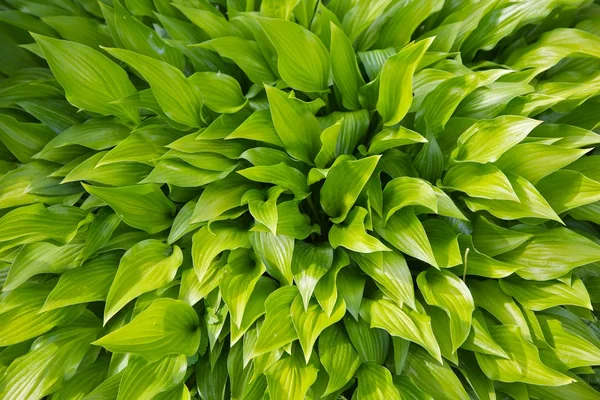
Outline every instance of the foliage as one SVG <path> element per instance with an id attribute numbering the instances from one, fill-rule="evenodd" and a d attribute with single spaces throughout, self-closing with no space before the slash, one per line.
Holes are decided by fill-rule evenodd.
<path id="1" fill-rule="evenodd" d="M 409 399 L 599 399 L 600 331 L 600 157 L 595 149 L 600 140 L 600 3 L 585 0 L 100 0 L 0 0 L 0 399 L 39 399 L 196 400 Z"/>

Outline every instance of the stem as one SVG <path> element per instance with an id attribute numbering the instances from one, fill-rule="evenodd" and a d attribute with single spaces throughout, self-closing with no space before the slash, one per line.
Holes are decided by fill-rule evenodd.
<path id="1" fill-rule="evenodd" d="M 464 264 L 463 279 L 463 283 L 466 279 L 467 265 L 468 260 L 468 256 L 470 249 L 471 248 L 466 248 L 464 258 Z"/>

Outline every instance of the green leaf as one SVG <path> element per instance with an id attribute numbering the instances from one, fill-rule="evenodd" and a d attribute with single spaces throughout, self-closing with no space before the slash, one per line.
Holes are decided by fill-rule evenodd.
<path id="1" fill-rule="evenodd" d="M 328 316 L 332 313 L 338 298 L 337 278 L 340 270 L 349 265 L 350 261 L 345 251 L 338 249 L 334 253 L 334 258 L 332 266 L 329 269 L 317 283 L 314 293 L 317 300 Z"/>
<path id="2" fill-rule="evenodd" d="M 474 300 L 476 306 L 489 312 L 505 326 L 514 326 L 521 330 L 522 335 L 529 340 L 532 337 L 526 320 L 523 314 L 511 297 L 507 295 L 502 291 L 498 282 L 493 280 L 485 280 L 483 281 L 470 281 L 468 285 Z M 499 345 L 505 350 L 507 349 L 498 342 Z"/>
<path id="3" fill-rule="evenodd" d="M 128 64 L 140 74 L 150 85 L 153 93 L 165 114 L 171 119 L 184 125 L 192 127 L 199 127 L 203 125 L 201 117 L 202 95 L 198 87 L 186 78 L 181 71 L 171 65 L 159 60 L 127 50 L 115 48 L 106 49 L 106 51 L 113 56 Z M 126 96 L 132 92 L 128 92 L 112 100 Z"/>
<path id="4" fill-rule="evenodd" d="M 80 256 L 83 249 L 82 244 L 69 244 L 58 246 L 44 242 L 39 242 L 24 245 L 18 253 L 11 266 L 2 290 L 7 291 L 14 290 L 33 276 L 46 273 L 60 274 L 70 269 L 77 267 L 77 260 Z"/>
<path id="5" fill-rule="evenodd" d="M 193 133 L 167 145 L 170 149 L 189 154 L 198 153 L 216 153 L 231 159 L 237 159 L 248 147 L 238 141 L 222 141 L 197 139 L 198 135 L 197 133 Z"/>
<path id="6" fill-rule="evenodd" d="M 577 171 L 563 170 L 559 170 L 549 175 L 542 179 L 537 183 L 536 187 L 556 212 L 560 213 L 582 206 L 597 202 L 600 198 L 600 182 L 589 178 Z"/>
<path id="7" fill-rule="evenodd" d="M 509 220 L 529 218 L 546 219 L 562 222 L 559 217 L 544 198 L 530 182 L 523 178 L 508 172 L 506 176 L 509 180 L 514 191 L 520 201 L 473 198 L 469 198 L 465 199 L 466 206 L 473 211 L 479 211 L 483 210 L 487 211 L 494 216 L 501 219 Z"/>
<path id="8" fill-rule="evenodd" d="M 238 248 L 250 248 L 250 242 L 248 233 L 238 227 L 227 222 L 213 224 L 210 229 L 208 225 L 204 226 L 193 235 L 192 242 L 192 258 L 196 274 L 201 284 L 208 277 L 211 263 L 221 252 L 228 250 L 234 250 Z"/>
<path id="9" fill-rule="evenodd" d="M 283 151 L 276 149 L 265 147 L 254 147 L 256 148 L 249 149 L 243 152 L 239 157 L 248 161 L 255 166 L 266 166 L 275 165 L 281 163 L 287 164 L 293 167 L 299 166 L 298 161 L 291 159 L 291 157 Z"/>
<path id="10" fill-rule="evenodd" d="M 443 309 L 425 304 L 423 307 L 424 311 L 431 319 L 431 326 L 436 340 L 439 346 L 442 357 L 454 364 L 459 364 L 460 361 L 456 352 L 453 352 L 453 347 L 451 333 L 452 332 L 450 319 Z"/>
<path id="11" fill-rule="evenodd" d="M 109 398 L 116 398 L 118 394 L 119 387 L 122 377 L 124 374 L 122 370 L 120 371 L 113 375 L 112 375 L 98 386 L 83 399 L 88 400 L 99 400 Z M 126 361 L 128 362 L 128 358 Z"/>
<path id="12" fill-rule="evenodd" d="M 494 164 L 503 171 L 511 172 L 522 177 L 535 185 L 543 178 L 560 169 L 565 167 L 589 152 L 589 149 L 571 149 L 557 146 L 534 143 L 523 143 L 513 147 L 503 154 Z"/>
<path id="13" fill-rule="evenodd" d="M 82 115 L 77 114 L 77 109 L 70 104 L 66 100 L 52 99 L 41 99 L 36 99 L 20 101 L 17 104 L 28 113 L 32 115 L 46 125 L 55 132 L 59 133 L 67 129 L 72 125 L 77 124 L 85 120 Z"/>
<path id="14" fill-rule="evenodd" d="M 120 1 L 114 1 L 114 16 L 115 28 L 119 38 L 120 43 L 119 47 L 123 47 L 134 52 L 168 63 L 181 70 L 184 65 L 184 59 L 182 54 L 175 48 L 170 46 L 162 40 L 158 33 L 133 17 L 123 6 Z"/>
<path id="15" fill-rule="evenodd" d="M 15 10 L 3 10 L 0 14 L 0 19 L 1 21 L 32 32 L 52 36 L 56 36 L 56 31 L 42 21 L 31 14 Z"/>
<path id="16" fill-rule="evenodd" d="M 431 325 L 431 318 L 424 311 L 420 304 L 416 301 L 416 309 L 414 310 L 404 306 L 400 307 L 388 300 L 374 300 L 371 305 L 371 327 L 383 329 L 393 336 L 400 337 L 418 344 L 424 348 L 438 361 L 442 362 L 440 348 L 435 338 Z"/>
<path id="17" fill-rule="evenodd" d="M 443 130 L 447 122 L 460 103 L 466 96 L 479 87 L 488 85 L 509 72 L 508 70 L 488 70 L 464 74 L 444 81 L 426 96 L 416 114 L 415 121 L 417 127 L 420 127 L 419 131 L 423 132 L 426 125 L 433 135 Z"/>
<path id="18" fill-rule="evenodd" d="M 4 296 L 0 302 L 0 306 L 3 311 L 0 315 L 0 346 L 7 346 L 22 342 L 44 334 L 57 326 L 70 324 L 84 312 L 84 307 L 72 306 L 45 312 L 40 311 L 56 280 L 42 283 L 30 283 L 23 285 Z"/>
<path id="19" fill-rule="evenodd" d="M 518 201 L 518 198 L 511 185 L 507 177 L 497 168 L 490 164 L 482 164 L 468 162 L 461 163 L 449 169 L 443 179 L 443 188 L 448 189 L 461 191 L 472 197 L 500 200 L 507 200 Z"/>
<path id="20" fill-rule="evenodd" d="M 38 203 L 27 206 L 17 208 L 10 211 L 0 218 L 0 241 L 2 250 L 10 249 L 18 245 L 47 240 L 49 239 L 64 244 L 69 243 L 75 236 L 79 228 L 91 222 L 93 215 L 76 207 L 64 205 L 46 207 Z"/>
<path id="21" fill-rule="evenodd" d="M 43 124 L 20 122 L 11 116 L 0 114 L 0 140 L 12 154 L 22 163 L 27 163 L 32 161 L 32 157 L 46 146 L 50 142 L 57 137 L 53 131 Z"/>
<path id="22" fill-rule="evenodd" d="M 108 293 L 104 315 L 105 322 L 112 318 L 121 308 L 141 294 L 163 287 L 174 279 L 177 269 L 181 264 L 183 260 L 182 252 L 178 246 L 172 247 L 154 239 L 148 239 L 137 244 L 127 251 L 120 261 L 117 273 Z"/>
<path id="23" fill-rule="evenodd" d="M 476 352 L 493 355 L 502 358 L 508 358 L 508 356 L 504 350 L 495 342 L 490 333 L 483 313 L 480 308 L 475 308 L 472 317 L 472 322 L 470 334 L 460 348 L 462 348 Z"/>
<path id="24" fill-rule="evenodd" d="M 528 2 L 515 4 L 505 7 L 495 8 L 488 11 L 471 34 L 464 42 L 462 48 L 468 58 L 471 59 L 478 49 L 491 50 L 498 42 L 502 38 L 509 35 L 514 31 L 524 25 L 530 23 L 538 22 L 549 14 L 556 5 L 552 2 L 548 2 L 538 3 L 538 7 L 531 9 L 532 3 Z"/>
<path id="25" fill-rule="evenodd" d="M 352 110 L 357 110 L 362 109 L 358 100 L 359 88 L 365 84 L 364 80 L 361 75 L 353 48 L 351 42 L 342 30 L 332 22 L 330 23 L 331 35 L 331 43 L 330 47 L 331 59 L 331 65 L 333 80 L 336 86 L 342 94 L 342 100 L 345 107 Z"/>
<path id="26" fill-rule="evenodd" d="M 436 399 L 452 400 L 456 399 L 467 400 L 469 397 L 458 378 L 447 363 L 444 361 L 438 362 L 425 351 L 421 348 L 416 346 L 411 346 L 409 350 L 404 369 L 404 374 L 410 377 L 419 387 L 426 388 L 429 393 Z"/>
<path id="27" fill-rule="evenodd" d="M 228 211 L 237 207 L 241 206 L 243 195 L 254 186 L 235 174 L 232 174 L 224 179 L 213 182 L 206 186 L 194 208 L 190 223 L 199 223 L 213 220 Z"/>
<path id="28" fill-rule="evenodd" d="M 356 40 L 364 30 L 368 28 L 383 12 L 391 2 L 390 0 L 379 0 L 372 4 L 368 2 L 360 2 L 352 3 L 346 7 L 347 12 L 344 16 L 342 21 L 344 30 L 352 42 Z"/>
<path id="29" fill-rule="evenodd" d="M 485 376 L 478 365 L 474 355 L 469 353 L 461 353 L 461 361 L 459 366 L 459 370 L 468 382 L 480 399 L 496 399 L 496 394 L 494 384 L 494 382 Z"/>
<path id="30" fill-rule="evenodd" d="M 297 4 L 301 1 L 299 0 L 286 0 L 282 1 L 272 0 L 266 0 L 261 2 L 260 11 L 261 15 L 265 17 L 273 18 L 277 18 L 285 20 L 288 20 Z"/>
<path id="31" fill-rule="evenodd" d="M 205 4 L 197 8 L 185 7 L 182 5 L 176 5 L 177 8 L 191 21 L 198 26 L 212 38 L 215 38 L 231 36 L 242 36 L 239 30 L 219 12 L 211 6 L 203 2 L 195 4 Z"/>
<path id="32" fill-rule="evenodd" d="M 284 147 L 283 143 L 280 139 L 276 130 L 272 119 L 270 110 L 258 110 L 251 115 L 228 136 L 224 139 L 246 139 L 259 141 L 271 144 L 280 147 Z"/>
<path id="33" fill-rule="evenodd" d="M 41 48 L 48 63 L 54 75 L 66 92 L 66 97 L 69 102 L 77 107 L 104 115 L 117 115 L 126 120 L 136 122 L 139 118 L 134 108 L 110 104 L 113 101 L 119 99 L 135 92 L 135 88 L 122 68 L 105 56 L 86 46 L 78 43 L 54 39 L 34 34 L 34 38 Z"/>
<path id="34" fill-rule="evenodd" d="M 410 177 L 399 177 L 393 179 L 387 183 L 383 192 L 383 212 L 384 222 L 387 223 L 392 216 L 398 211 L 405 207 L 412 206 L 421 206 L 426 208 L 433 213 L 437 213 L 437 205 L 438 201 L 437 196 L 432 187 L 429 183 L 422 179 Z"/>
<path id="35" fill-rule="evenodd" d="M 333 124 L 324 129 L 321 135 L 321 139 L 322 146 L 315 159 L 315 163 L 319 168 L 323 168 L 327 166 L 338 157 L 345 154 L 353 154 L 357 145 L 362 141 L 366 134 L 370 123 L 370 116 L 368 111 L 364 110 L 349 112 L 335 112 L 325 117 L 319 118 L 319 122 L 323 127 L 333 122 Z"/>
<path id="36" fill-rule="evenodd" d="M 395 373 L 397 374 L 401 372 L 404 366 L 405 361 L 407 356 L 410 344 L 410 341 L 397 337 L 392 338 L 394 361 L 394 365 Z"/>
<path id="37" fill-rule="evenodd" d="M 198 391 L 201 396 L 205 398 L 218 399 L 224 399 L 227 380 L 227 351 L 213 351 L 209 354 L 205 354 L 197 363 L 198 367 L 196 371 L 196 379 Z M 212 374 L 202 374 L 203 371 L 207 371 L 210 370 Z"/>
<path id="38" fill-rule="evenodd" d="M 87 192 L 101 199 L 109 205 L 121 219 L 124 222 L 128 225 L 135 228 L 141 229 L 149 233 L 157 233 L 171 226 L 172 220 L 172 216 L 175 212 L 175 206 L 163 193 L 157 185 L 149 184 L 111 188 L 93 186 L 82 184 Z"/>
<path id="39" fill-rule="evenodd" d="M 457 268 L 456 274 L 484 276 L 488 278 L 503 278 L 522 268 L 521 265 L 499 261 L 477 250 L 477 247 L 473 245 L 473 236 L 462 234 L 458 238 L 462 259 L 463 269 Z"/>
<path id="40" fill-rule="evenodd" d="M 81 367 L 72 377 L 68 379 L 60 389 L 51 396 L 56 400 L 67 399 L 79 400 L 100 385 L 104 381 L 106 380 L 110 361 L 109 357 L 100 357 L 90 365 Z"/>
<path id="41" fill-rule="evenodd" d="M 154 397 L 154 399 L 161 400 L 166 400 L 170 399 L 179 400 L 190 400 L 191 398 L 190 392 L 185 384 L 181 384 L 169 391 L 163 392 L 158 395 Z"/>
<path id="42" fill-rule="evenodd" d="M 275 82 L 276 78 L 265 59 L 257 42 L 252 41 L 233 36 L 217 38 L 194 45 L 214 51 L 215 51 L 221 56 L 230 59 L 255 83 L 260 84 L 262 83 L 271 84 Z"/>
<path id="43" fill-rule="evenodd" d="M 414 383 L 414 382 L 410 377 L 403 375 L 393 375 L 393 381 L 395 386 L 404 398 L 411 400 L 433 400 L 433 397 L 427 393 Z"/>
<path id="44" fill-rule="evenodd" d="M 183 355 L 171 355 L 165 357 L 158 361 L 150 362 L 139 356 L 132 356 L 122 376 L 118 392 L 117 400 L 122 400 L 136 398 L 153 398 L 160 393 L 168 391 L 176 387 L 184 380 L 187 366 L 187 358 Z"/>
<path id="45" fill-rule="evenodd" d="M 521 48 L 513 52 L 507 61 L 507 64 L 516 69 L 531 68 L 535 68 L 538 73 L 550 68 L 564 58 L 574 55 L 600 58 L 600 53 L 597 49 L 600 44 L 600 39 L 596 35 L 576 29 L 557 29 L 547 32 L 538 39 L 535 44 Z"/>
<path id="46" fill-rule="evenodd" d="M 164 298 L 155 300 L 148 308 L 138 315 L 129 323 L 94 342 L 94 345 L 101 346 L 112 352 L 138 354 L 152 362 L 157 361 L 165 356 L 173 354 L 184 354 L 191 357 L 197 350 L 200 342 L 199 320 L 195 311 L 186 303 L 182 301 Z"/>
<path id="47" fill-rule="evenodd" d="M 328 316 L 315 300 L 310 301 L 307 307 L 303 306 L 303 297 L 297 297 L 291 306 L 291 317 L 298 336 L 299 341 L 304 354 L 305 361 L 308 364 L 311 358 L 314 345 L 322 332 L 328 327 L 341 320 L 345 313 L 346 309 L 343 298 L 338 298 L 332 313 Z"/>
<path id="48" fill-rule="evenodd" d="M 375 154 L 379 154 L 391 148 L 417 143 L 424 143 L 427 141 L 424 137 L 413 131 L 402 126 L 398 126 L 391 128 L 387 128 L 376 134 L 372 139 L 367 154 L 371 155 Z"/>
<path id="49" fill-rule="evenodd" d="M 447 223 L 440 219 L 429 219 L 422 222 L 437 263 L 440 268 L 449 268 L 458 265 L 462 263 L 461 253 L 456 233 L 452 227 Z"/>
<path id="50" fill-rule="evenodd" d="M 560 386 L 573 382 L 573 379 L 550 368 L 541 362 L 537 348 L 526 340 L 518 327 L 513 325 L 498 325 L 490 328 L 490 332 L 493 338 L 505 351 L 510 358 L 506 359 L 491 355 L 480 353 L 475 353 L 479 365 L 488 378 L 505 382 L 512 382 L 517 381 L 532 384 L 555 386 Z"/>
<path id="51" fill-rule="evenodd" d="M 180 134 L 176 131 L 167 129 L 161 125 L 157 125 L 136 129 L 133 133 L 122 140 L 100 160 L 99 165 L 103 165 L 115 162 L 138 162 L 150 165 L 155 165 L 160 157 L 168 150 L 164 147 L 179 138 Z"/>
<path id="52" fill-rule="evenodd" d="M 294 274 L 294 280 L 299 291 L 305 311 L 308 309 L 309 301 L 320 278 L 331 268 L 334 258 L 334 252 L 331 246 L 325 244 L 316 245 L 301 243 L 297 243 L 294 247 L 294 251 L 292 259 L 292 271 Z"/>
<path id="53" fill-rule="evenodd" d="M 305 104 L 299 100 L 293 97 L 289 97 L 286 93 L 280 90 L 269 86 L 265 86 L 274 125 L 277 133 L 287 152 L 293 157 L 312 165 L 320 147 L 320 141 L 321 129 L 316 118 L 312 114 Z"/>
<path id="54" fill-rule="evenodd" d="M 99 152 L 78 165 L 70 172 L 66 176 L 61 183 L 65 183 L 81 181 L 85 181 L 103 184 L 113 186 L 123 186 L 134 185 L 142 180 L 149 174 L 152 169 L 146 165 L 138 163 L 114 163 L 98 166 L 98 163 L 108 152 Z"/>
<path id="55" fill-rule="evenodd" d="M 545 123 L 536 127 L 530 134 L 531 137 L 552 138 L 558 139 L 558 141 L 553 144 L 560 146 L 570 148 L 577 148 L 597 144 L 600 139 L 600 136 L 592 131 L 575 126 L 569 125 L 553 124 Z"/>
<path id="56" fill-rule="evenodd" d="M 292 400 L 301 400 L 305 398 L 307 392 L 316 380 L 319 368 L 316 359 L 312 359 L 309 363 L 305 363 L 299 352 L 296 348 L 292 355 L 283 358 L 273 365 L 266 373 L 269 397 L 274 399 L 281 398 L 288 398 Z"/>
<path id="57" fill-rule="evenodd" d="M 422 224 L 416 216 L 412 207 L 406 207 L 394 213 L 392 217 L 384 224 L 383 220 L 378 218 L 374 218 L 375 231 L 384 239 L 396 248 L 404 253 L 423 261 L 435 267 L 438 267 L 431 245 Z"/>
<path id="58" fill-rule="evenodd" d="M 329 215 L 332 222 L 337 223 L 344 221 L 374 170 L 379 160 L 380 156 L 373 156 L 358 160 L 342 160 L 336 163 L 330 170 L 320 192 L 320 201 L 324 211 Z"/>
<path id="59" fill-rule="evenodd" d="M 557 386 L 527 385 L 526 390 L 534 396 L 551 400 L 559 400 L 567 398 L 576 398 L 590 400 L 596 399 L 598 396 L 597 390 L 595 389 L 580 378 L 574 378 L 576 382 L 565 385 L 556 387 Z"/>
<path id="60" fill-rule="evenodd" d="M 223 299 L 229 310 L 233 324 L 240 328 L 244 315 L 244 310 L 250 299 L 253 291 L 262 274 L 265 272 L 265 268 L 261 261 L 255 259 L 249 252 L 242 250 L 234 250 L 230 255 L 228 259 L 228 269 L 221 278 L 219 285 Z"/>
<path id="61" fill-rule="evenodd" d="M 149 175 L 139 183 L 163 184 L 166 183 L 170 185 L 174 185 L 180 187 L 196 187 L 205 185 L 224 178 L 230 174 L 234 167 L 233 165 L 228 167 L 228 170 L 222 171 L 214 171 L 197 168 L 186 162 L 165 159 L 159 162 Z"/>
<path id="62" fill-rule="evenodd" d="M 450 322 L 450 334 L 452 345 L 452 353 L 454 353 L 466 339 L 470 332 L 472 312 L 475 308 L 474 302 L 470 292 L 465 283 L 452 273 L 446 270 L 441 270 L 429 269 L 418 275 L 417 283 L 422 294 L 426 302 L 430 305 L 440 308 L 445 311 L 449 318 Z"/>
<path id="63" fill-rule="evenodd" d="M 458 147 L 452 155 L 453 159 L 459 162 L 465 162 L 467 161 L 479 163 L 496 162 L 501 155 L 524 139 L 540 122 L 532 119 L 515 116 L 502 116 L 489 120 L 484 120 L 478 121 L 465 131 L 458 139 Z"/>
<path id="64" fill-rule="evenodd" d="M 378 49 L 366 51 L 362 51 L 358 52 L 359 59 L 360 59 L 363 66 L 368 77 L 371 81 L 375 81 L 377 77 L 381 71 L 387 59 L 393 56 L 397 53 L 396 49 L 392 48 L 388 48 L 384 49 Z"/>
<path id="65" fill-rule="evenodd" d="M 324 396 L 335 392 L 342 388 L 351 380 L 361 363 L 359 356 L 349 339 L 347 333 L 340 324 L 334 324 L 322 332 L 319 336 L 318 343 L 318 352 L 320 361 L 329 377 Z"/>
<path id="66" fill-rule="evenodd" d="M 427 142 L 422 145 L 421 151 L 420 151 L 415 158 L 414 163 L 415 168 L 419 175 L 429 182 L 434 182 L 441 177 L 444 167 L 444 157 L 436 138 L 432 133 L 426 134 Z"/>
<path id="67" fill-rule="evenodd" d="M 413 282 L 410 271 L 404 258 L 401 253 L 391 251 L 389 252 L 380 252 L 368 254 L 364 254 L 352 253 L 352 257 L 363 271 L 374 280 L 383 293 L 399 305 L 407 304 L 412 309 L 416 308 Z"/>
<path id="68" fill-rule="evenodd" d="M 331 245 L 334 249 L 338 247 L 343 247 L 349 250 L 361 253 L 370 253 L 382 251 L 389 251 L 389 249 L 376 238 L 367 234 L 364 221 L 368 214 L 367 210 L 361 207 L 356 207 L 350 212 L 343 223 L 339 224 L 334 224 L 330 229 L 328 238 Z"/>
<path id="69" fill-rule="evenodd" d="M 474 91 L 461 102 L 455 113 L 456 116 L 483 119 L 490 119 L 498 116 L 514 98 L 525 95 L 534 91 L 534 89 L 526 80 L 518 82 L 495 82 L 487 86 L 478 88 Z"/>
<path id="70" fill-rule="evenodd" d="M 564 283 L 557 280 L 539 281 L 528 281 L 515 277 L 511 277 L 499 281 L 501 287 L 504 292 L 513 297 L 521 304 L 525 307 L 534 311 L 538 311 L 561 305 L 572 305 L 592 309 L 589 295 L 582 281 L 577 277 L 573 277 L 570 284 Z"/>
<path id="71" fill-rule="evenodd" d="M 179 296 L 179 299 L 185 301 L 192 306 L 202 299 L 208 296 L 218 285 L 227 261 L 226 257 L 223 257 L 217 260 L 214 260 L 210 263 L 205 276 L 201 283 L 196 273 L 193 268 L 187 269 L 182 273 Z"/>
<path id="72" fill-rule="evenodd" d="M 265 200 L 265 195 L 262 191 L 254 189 L 245 193 L 242 199 L 242 204 L 247 203 L 250 214 L 254 217 L 255 221 L 266 226 L 272 234 L 276 234 L 278 218 L 277 205 L 277 200 L 284 190 L 278 187 L 271 187 L 266 192 L 267 199 Z"/>
<path id="73" fill-rule="evenodd" d="M 85 245 L 82 252 L 81 257 L 82 262 L 86 260 L 98 250 L 102 248 L 108 241 L 120 223 L 120 219 L 109 207 L 102 207 L 97 213 L 88 230 L 86 237 Z"/>
<path id="74" fill-rule="evenodd" d="M 237 172 L 242 176 L 252 181 L 266 183 L 270 183 L 278 186 L 287 191 L 292 192 L 297 199 L 303 199 L 311 195 L 308 187 L 306 177 L 302 172 L 282 162 L 276 165 L 264 166 L 255 166 Z"/>
<path id="75" fill-rule="evenodd" d="M 566 169 L 569 170 L 581 172 L 585 176 L 596 181 L 600 181 L 600 163 L 597 162 L 600 161 L 600 158 L 593 156 L 589 156 L 587 157 L 583 157 L 569 165 Z"/>
<path id="76" fill-rule="evenodd" d="M 553 345 L 555 353 L 559 360 L 569 368 L 574 368 L 588 366 L 597 364 L 600 357 L 600 349 L 595 345 L 584 338 L 565 329 L 560 321 L 556 319 L 544 316 L 540 316 L 540 322 L 545 337 L 548 337 L 549 341 Z"/>
<path id="77" fill-rule="evenodd" d="M 74 374 L 89 348 L 89 344 L 99 332 L 101 327 L 100 322 L 92 313 L 88 311 L 74 323 L 56 330 L 51 333 L 39 337 L 29 352 L 13 361 L 4 373 L 0 388 L 0 394 L 4 399 L 17 400 L 27 398 L 42 398 L 56 390 L 63 381 Z"/>
<path id="78" fill-rule="evenodd" d="M 417 66 L 425 53 L 433 41 L 433 37 L 410 44 L 404 47 L 395 55 L 387 59 L 381 70 L 379 92 L 379 98 L 377 102 L 377 109 L 383 120 L 385 126 L 390 126 L 399 123 L 409 111 L 412 101 L 412 86 L 413 76 Z"/>
<path id="79" fill-rule="evenodd" d="M 57 284 L 52 290 L 45 301 L 42 310 L 47 311 L 57 309 L 71 305 L 106 300 L 111 285 L 117 272 L 121 253 L 111 252 L 96 257 L 86 262 L 80 267 L 67 271 L 61 275 Z"/>
<path id="80" fill-rule="evenodd" d="M 377 36 L 377 41 L 375 45 L 378 48 L 394 47 L 398 49 L 407 44 L 410 40 L 411 35 L 424 20 L 432 13 L 438 11 L 444 3 L 438 0 L 429 0 L 417 3 L 404 3 L 396 4 L 396 7 L 390 9 L 389 21 L 382 26 Z"/>
<path id="81" fill-rule="evenodd" d="M 534 236 L 532 234 L 512 229 L 508 229 L 497 225 L 484 217 L 480 216 L 475 221 L 473 228 L 473 243 L 476 249 L 490 257 L 494 257 L 517 248 Z"/>
<path id="82" fill-rule="evenodd" d="M 520 277 L 529 280 L 546 280 L 555 279 L 563 276 L 576 267 L 598 261 L 600 260 L 600 246 L 589 239 L 566 228 L 556 228 L 537 232 L 531 239 L 515 249 L 499 256 L 502 261 L 523 266 L 517 273 Z"/>
<path id="83" fill-rule="evenodd" d="M 283 285 L 291 285 L 293 280 L 293 275 L 292 264 L 294 249 L 294 238 L 282 235 L 275 235 L 269 232 L 251 232 L 250 239 L 253 249 L 265 265 L 268 273 L 279 281 Z"/>
<path id="84" fill-rule="evenodd" d="M 373 400 L 382 399 L 399 400 L 401 399 L 400 394 L 394 385 L 392 380 L 392 376 L 389 370 L 384 367 L 371 363 L 363 363 L 357 372 L 358 386 L 353 396 L 353 399 L 362 400 Z"/>
<path id="85" fill-rule="evenodd" d="M 248 301 L 244 309 L 242 320 L 239 329 L 232 321 L 231 326 L 231 341 L 234 344 L 247 332 L 257 319 L 265 313 L 265 302 L 269 295 L 277 289 L 276 283 L 271 279 L 265 277 L 261 277 L 256 284 Z M 247 334 L 244 338 L 248 338 Z"/>
<path id="86" fill-rule="evenodd" d="M 357 351 L 362 362 L 373 362 L 379 365 L 383 364 L 387 356 L 390 343 L 390 336 L 385 330 L 376 328 L 371 328 L 367 322 L 359 316 L 356 320 L 354 317 L 346 316 L 343 319 L 344 325 L 352 344 Z"/>
<path id="87" fill-rule="evenodd" d="M 294 301 L 298 296 L 298 289 L 294 286 L 286 286 L 280 288 L 272 293 L 266 300 L 265 305 L 265 319 L 252 353 L 252 357 L 256 357 L 270 352 L 288 344 L 297 339 L 298 335 L 292 319 L 291 308 Z"/>
<path id="88" fill-rule="evenodd" d="M 436 194 L 438 203 L 438 211 L 439 215 L 466 221 L 467 219 L 456 205 L 452 199 L 444 192 L 440 189 L 434 186 L 431 186 Z"/>
<path id="89" fill-rule="evenodd" d="M 236 113 L 245 106 L 247 102 L 242 93 L 239 83 L 232 77 L 226 74 L 211 72 L 197 72 L 188 78 L 189 83 L 197 86 L 201 93 L 204 104 L 213 111 L 220 113 Z"/>
<path id="90" fill-rule="evenodd" d="M 277 52 L 278 59 L 277 64 L 278 71 L 283 80 L 294 89 L 306 92 L 322 92 L 327 91 L 329 84 L 330 64 L 329 53 L 323 44 L 316 35 L 296 24 L 283 20 L 260 18 L 258 22 Z"/>

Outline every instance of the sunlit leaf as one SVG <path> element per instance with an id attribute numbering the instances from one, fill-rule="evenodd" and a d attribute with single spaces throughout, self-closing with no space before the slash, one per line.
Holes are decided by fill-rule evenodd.
<path id="1" fill-rule="evenodd" d="M 143 356 L 150 361 L 156 361 L 166 355 L 173 354 L 185 354 L 189 356 L 194 354 L 199 346 L 200 338 L 199 321 L 197 316 L 191 307 L 183 301 L 168 299 L 157 299 L 147 309 L 138 315 L 128 324 L 114 331 L 94 342 L 94 344 L 115 352 L 135 353 Z"/>
<path id="2" fill-rule="evenodd" d="M 296 24 L 283 20 L 260 18 L 259 24 L 277 51 L 278 59 L 278 71 L 284 81 L 289 84 L 292 88 L 308 92 L 321 92 L 326 91 L 329 85 L 330 61 L 328 51 L 316 35 Z"/>
<path id="3" fill-rule="evenodd" d="M 136 91 L 124 70 L 106 56 L 82 44 L 54 39 L 38 35 L 33 36 L 40 46 L 56 77 L 65 90 L 67 99 L 75 106 L 105 115 L 118 115 L 128 120 L 137 121 L 138 117 L 134 109 L 130 107 L 125 107 L 109 104 L 113 101 L 126 96 Z"/>
<path id="4" fill-rule="evenodd" d="M 157 240 L 150 239 L 137 244 L 127 251 L 120 261 L 116 276 L 110 288 L 106 302 L 107 306 L 104 313 L 105 322 L 115 315 L 121 308 L 141 294 L 160 288 L 174 279 L 177 268 L 181 265 L 183 258 L 180 248 L 176 246 L 172 247 Z"/>

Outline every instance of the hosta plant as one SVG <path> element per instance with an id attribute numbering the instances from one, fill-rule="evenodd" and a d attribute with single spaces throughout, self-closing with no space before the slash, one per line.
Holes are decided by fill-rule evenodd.
<path id="1" fill-rule="evenodd" d="M 304 400 L 599 399 L 600 331 L 600 158 L 595 149 L 600 142 L 600 2 L 585 0 L 0 0 L 0 399 L 116 400 Z"/>

